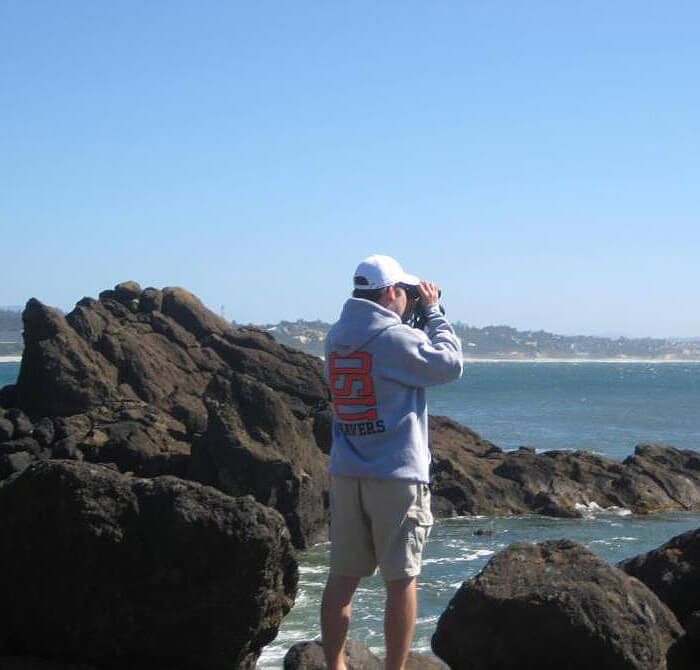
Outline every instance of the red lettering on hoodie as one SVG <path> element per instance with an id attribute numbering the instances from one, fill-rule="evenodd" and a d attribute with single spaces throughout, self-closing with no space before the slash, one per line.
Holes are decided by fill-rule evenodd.
<path id="1" fill-rule="evenodd" d="M 357 352 L 342 356 L 334 352 L 328 356 L 329 381 L 335 415 L 342 421 L 373 421 L 377 419 L 376 406 L 377 402 L 371 375 L 372 363 L 372 356 L 369 352 Z M 349 408 L 364 407 L 365 411 L 353 411 Z"/>

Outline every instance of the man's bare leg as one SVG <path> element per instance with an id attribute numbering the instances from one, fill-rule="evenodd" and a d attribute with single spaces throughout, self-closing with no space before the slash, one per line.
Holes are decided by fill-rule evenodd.
<path id="1" fill-rule="evenodd" d="M 387 593 L 384 628 L 387 655 L 385 665 L 386 670 L 403 670 L 407 659 L 413 637 L 417 610 L 416 577 L 390 581 L 386 583 Z"/>
<path id="2" fill-rule="evenodd" d="M 324 590 L 321 607 L 322 644 L 328 670 L 345 670 L 344 645 L 351 616 L 352 602 L 352 597 L 361 578 L 329 574 L 326 586 Z"/>

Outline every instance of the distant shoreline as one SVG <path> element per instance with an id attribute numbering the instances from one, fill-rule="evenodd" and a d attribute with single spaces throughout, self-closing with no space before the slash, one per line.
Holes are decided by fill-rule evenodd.
<path id="1" fill-rule="evenodd" d="M 602 364 L 617 363 L 644 364 L 642 363 L 667 364 L 700 364 L 700 359 L 635 358 L 603 358 L 597 359 L 583 358 L 487 358 L 465 357 L 463 359 L 464 363 L 543 363 L 547 364 L 556 363 L 595 363 Z M 23 356 L 19 355 L 8 355 L 4 356 L 0 356 L 0 363 L 21 362 Z"/>
<path id="2" fill-rule="evenodd" d="M 463 357 L 464 363 L 558 363 L 614 363 L 618 364 L 622 363 L 639 364 L 645 363 L 680 364 L 700 364 L 700 359 L 638 358 L 602 358 L 598 359 L 586 358 L 489 358 Z"/>

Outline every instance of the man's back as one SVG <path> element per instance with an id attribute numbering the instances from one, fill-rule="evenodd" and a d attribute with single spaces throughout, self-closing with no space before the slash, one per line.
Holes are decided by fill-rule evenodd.
<path id="1" fill-rule="evenodd" d="M 377 303 L 359 298 L 351 298 L 345 305 L 339 321 L 333 326 L 326 339 L 326 365 L 334 405 L 333 448 L 331 453 L 330 474 L 337 475 L 385 478 L 427 482 L 430 459 L 427 429 L 427 409 L 424 390 L 426 386 L 448 382 L 459 377 L 462 371 L 461 343 L 438 308 L 428 311 L 427 334 L 403 324 L 398 315 Z"/>

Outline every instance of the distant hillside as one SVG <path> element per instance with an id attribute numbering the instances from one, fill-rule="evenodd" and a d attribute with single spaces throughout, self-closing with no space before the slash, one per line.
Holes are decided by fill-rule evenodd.
<path id="1" fill-rule="evenodd" d="M 331 324 L 320 321 L 304 321 L 300 319 L 295 322 L 282 321 L 277 324 L 269 324 L 258 327 L 270 333 L 279 342 L 288 346 L 319 356 L 323 356 L 323 343 Z"/>
<path id="2" fill-rule="evenodd" d="M 700 340 L 680 340 L 645 338 L 611 338 L 588 336 L 566 336 L 549 333 L 545 331 L 521 331 L 508 326 L 492 326 L 477 328 L 458 322 L 454 327 L 462 342 L 465 356 L 471 358 L 489 358 L 509 360 L 534 359 L 644 359 L 700 360 Z M 296 322 L 283 321 L 279 323 L 259 326 L 274 336 L 277 341 L 319 356 L 323 354 L 323 340 L 331 325 L 320 321 L 297 320 Z"/>

